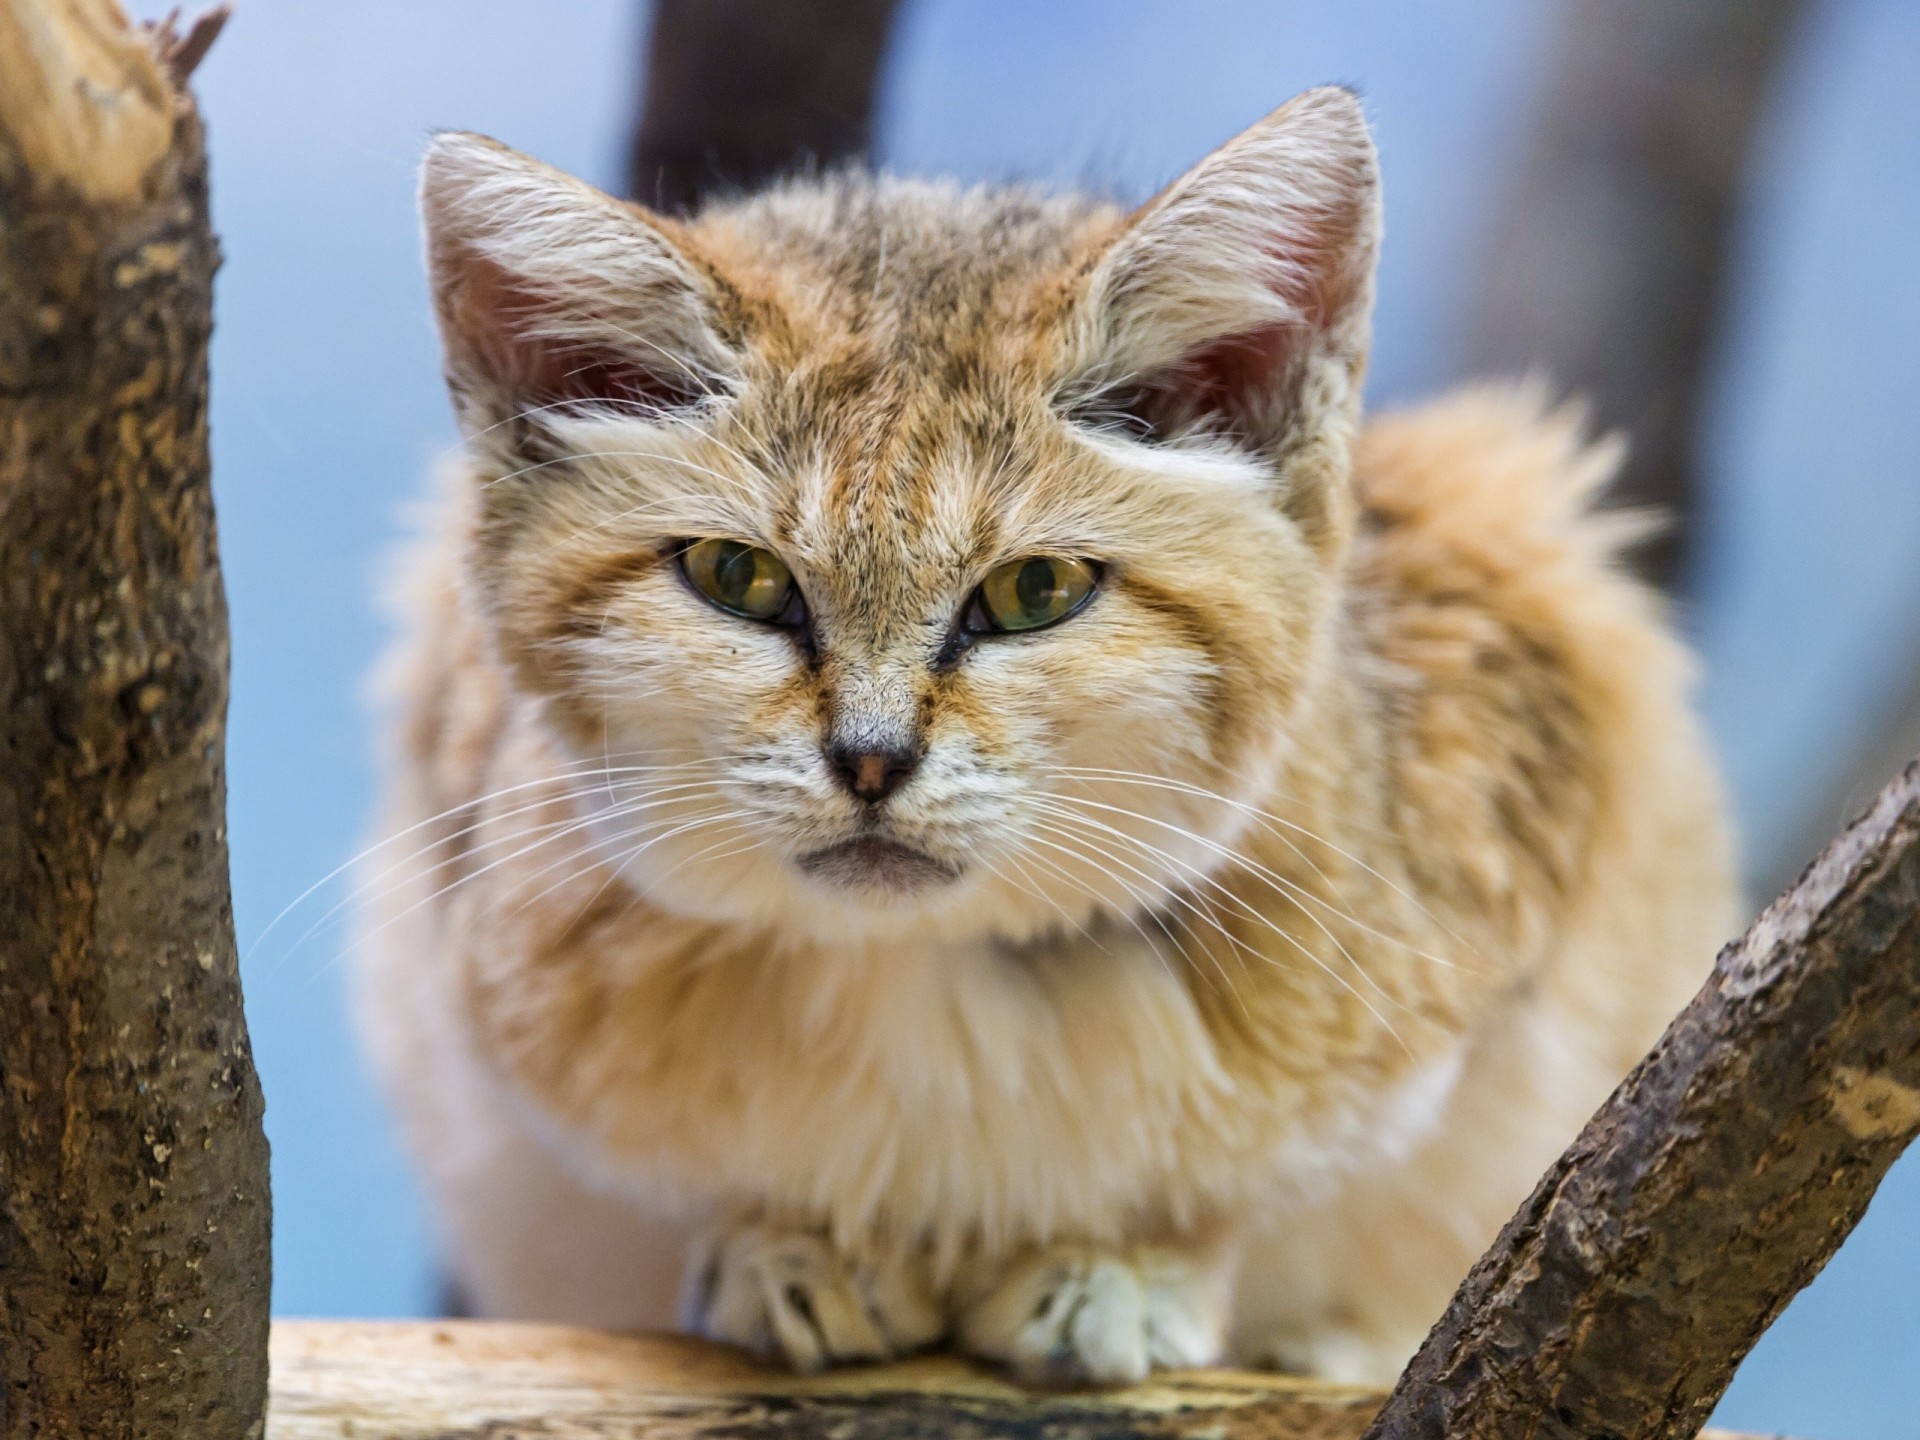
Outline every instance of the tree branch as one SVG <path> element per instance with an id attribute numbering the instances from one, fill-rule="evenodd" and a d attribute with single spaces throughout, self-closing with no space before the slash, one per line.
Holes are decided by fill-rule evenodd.
<path id="1" fill-rule="evenodd" d="M 1657 507 L 1670 526 L 1641 549 L 1638 559 L 1650 577 L 1670 586 L 1680 576 L 1696 504 L 1694 441 L 1729 275 L 1733 233 L 1753 137 L 1804 0 L 1573 0 L 1521 174 L 1503 209 L 1484 275 L 1467 361 L 1474 374 L 1541 367 L 1555 384 L 1592 402 L 1600 425 L 1624 429 L 1632 445 L 1614 495 L 1621 503 Z"/>
<path id="2" fill-rule="evenodd" d="M 630 192 L 637 200 L 670 211 L 690 210 L 711 193 L 755 188 L 809 164 L 825 167 L 865 156 L 869 148 L 877 79 L 897 0 L 659 0 L 654 9 L 640 114 L 630 154 Z"/>
<path id="3" fill-rule="evenodd" d="M 265 1403 L 269 1219 L 262 1105 L 242 1017 L 228 887 L 223 760 L 228 640 L 209 489 L 206 412 L 211 283 L 218 256 L 208 222 L 203 134 L 190 96 L 174 84 L 182 53 L 129 26 L 113 0 L 0 0 L 0 752 L 0 1433 L 8 1437 L 258 1437 Z"/>
<path id="4" fill-rule="evenodd" d="M 1851 1232 L 1887 1169 L 1920 1130 L 1920 761 L 1915 761 L 1719 959 L 1712 979 L 1586 1127 L 1471 1273 L 1367 1434 L 1373 1440 L 1607 1436 L 1651 1440 L 1694 1435 L 1757 1338 Z"/>

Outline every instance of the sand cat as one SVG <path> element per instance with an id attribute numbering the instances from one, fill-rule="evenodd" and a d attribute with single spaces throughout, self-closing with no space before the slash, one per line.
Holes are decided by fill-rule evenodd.
<path id="1" fill-rule="evenodd" d="M 1107 1382 L 1227 1358 L 1354 1380 L 1389 1380 L 1528 1187 L 1701 980 L 1734 915 L 1721 797 L 1686 697 L 1690 666 L 1651 595 L 1615 566 L 1627 527 L 1588 508 L 1618 457 L 1528 393 L 1484 389 L 1364 422 L 1360 406 L 1381 215 L 1376 155 L 1357 100 L 1332 87 L 1302 94 L 1131 213 L 1097 198 L 843 173 L 791 182 L 675 221 L 618 201 L 480 136 L 442 134 L 426 156 L 423 191 L 432 287 L 466 453 L 403 577 L 384 835 L 364 880 L 364 1024 L 437 1205 L 452 1266 L 482 1313 L 691 1330 L 813 1367 L 949 1343 L 1038 1379 Z"/>

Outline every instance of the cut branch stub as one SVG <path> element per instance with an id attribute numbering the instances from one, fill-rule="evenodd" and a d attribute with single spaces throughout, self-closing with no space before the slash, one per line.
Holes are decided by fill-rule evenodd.
<path id="1" fill-rule="evenodd" d="M 1369 1440 L 1607 1436 L 1645 1440 L 1694 1435 L 1757 1338 L 1851 1232 L 1887 1169 L 1920 1130 L 1920 761 L 1916 761 L 1719 960 L 1711 980 L 1586 1127 L 1473 1270 L 1368 1432 Z"/>
<path id="2" fill-rule="evenodd" d="M 206 402 L 214 243 L 209 225 L 202 126 L 171 71 L 192 57 L 129 25 L 112 0 L 0 0 L 0 738 L 0 1436 L 257 1438 L 265 1404 L 269 1218 L 262 1104 L 242 1017 L 228 885 L 223 758 L 229 640 L 211 508 Z M 196 26 L 188 53 L 210 38 Z"/>

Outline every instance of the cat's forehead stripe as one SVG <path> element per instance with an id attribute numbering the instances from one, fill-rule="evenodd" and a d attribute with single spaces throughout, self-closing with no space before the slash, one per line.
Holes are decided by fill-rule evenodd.
<path id="1" fill-rule="evenodd" d="M 690 227 L 697 242 L 715 253 L 721 265 L 762 277 L 786 298 L 790 308 L 842 331 L 919 347 L 953 336 L 957 329 L 1027 305 L 1035 276 L 1066 267 L 1084 249 L 1087 235 L 1112 229 L 1120 212 L 1113 206 L 1082 196 L 1048 196 L 1018 188 L 974 188 L 845 173 L 810 187 L 791 187 L 713 209 Z"/>

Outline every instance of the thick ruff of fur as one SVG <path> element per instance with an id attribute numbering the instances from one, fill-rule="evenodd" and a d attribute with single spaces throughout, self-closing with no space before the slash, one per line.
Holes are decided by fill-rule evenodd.
<path id="1" fill-rule="evenodd" d="M 1324 89 L 1285 106 L 1133 215 L 1091 200 L 850 176 L 794 184 L 677 222 L 641 212 L 476 136 L 436 140 L 423 185 L 437 306 L 469 452 L 404 574 L 385 832 L 362 877 L 364 1026 L 433 1194 L 456 1273 L 482 1313 L 641 1328 L 681 1323 L 812 1366 L 949 1340 L 1037 1377 L 1107 1380 L 1228 1356 L 1346 1379 L 1390 1379 L 1528 1186 L 1699 983 L 1734 914 L 1717 783 L 1686 701 L 1689 665 L 1649 595 L 1614 569 L 1623 526 L 1588 512 L 1616 457 L 1527 394 L 1482 390 L 1362 425 L 1358 415 L 1379 223 L 1374 153 L 1352 97 Z M 1034 554 L 1099 565 L 1093 601 L 1051 629 L 977 636 L 956 628 L 989 570 Z M 701 536 L 772 550 L 805 596 L 805 626 L 759 625 L 706 604 L 675 559 Z M 918 756 L 907 783 L 876 805 L 836 780 L 828 750 L 849 744 Z"/>

